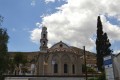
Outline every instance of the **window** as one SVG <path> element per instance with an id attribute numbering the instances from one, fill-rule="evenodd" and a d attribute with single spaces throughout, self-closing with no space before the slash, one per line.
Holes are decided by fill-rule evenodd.
<path id="1" fill-rule="evenodd" d="M 72 68 L 72 73 L 75 74 L 75 67 L 73 63 Z"/>
<path id="2" fill-rule="evenodd" d="M 60 48 L 61 47 L 64 45 L 60 44 Z"/>
<path id="3" fill-rule="evenodd" d="M 45 41 L 43 41 L 43 46 L 45 46 Z"/>
<path id="4" fill-rule="evenodd" d="M 64 73 L 68 73 L 68 65 L 66 64 L 64 64 Z"/>
<path id="5" fill-rule="evenodd" d="M 58 73 L 58 64 L 55 63 L 54 66 L 54 73 Z"/>
<path id="6" fill-rule="evenodd" d="M 46 34 L 43 34 L 43 38 L 46 38 Z"/>

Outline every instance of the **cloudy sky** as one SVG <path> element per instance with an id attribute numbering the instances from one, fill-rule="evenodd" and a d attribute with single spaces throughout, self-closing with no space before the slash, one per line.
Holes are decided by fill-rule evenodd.
<path id="1" fill-rule="evenodd" d="M 86 46 L 86 49 L 93 52 L 96 52 L 95 47 L 96 34 L 97 24 L 97 16 L 101 15 L 101 19 L 103 24 L 103 31 L 107 33 L 109 38 L 112 45 L 111 47 L 114 51 L 114 53 L 118 53 L 120 50 L 120 1 L 118 0 L 0 0 L 0 16 L 1 14 L 4 18 L 4 22 L 2 24 L 3 27 L 7 28 L 10 39 L 9 38 L 8 49 L 10 51 L 39 51 L 40 42 L 40 36 L 42 24 L 48 28 L 48 41 L 49 39 L 48 45 L 49 47 L 54 44 L 60 41 L 62 41 L 71 46 L 75 46 L 81 48 L 83 48 L 83 46 Z"/>

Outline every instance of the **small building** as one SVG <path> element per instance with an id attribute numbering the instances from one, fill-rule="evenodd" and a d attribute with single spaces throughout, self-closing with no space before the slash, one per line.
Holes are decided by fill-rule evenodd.
<path id="1" fill-rule="evenodd" d="M 116 80 L 120 80 L 120 61 L 119 63 L 120 59 L 120 53 L 116 55 L 114 55 L 113 62 L 114 68 L 113 66 L 114 70 L 115 78 Z"/>

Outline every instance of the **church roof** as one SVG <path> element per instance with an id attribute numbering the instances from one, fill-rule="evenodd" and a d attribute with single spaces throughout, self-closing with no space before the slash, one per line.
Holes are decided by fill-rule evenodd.
<path id="1" fill-rule="evenodd" d="M 53 45 L 50 49 L 61 48 L 69 48 L 69 46 L 63 42 L 61 41 Z"/>
<path id="2" fill-rule="evenodd" d="M 82 56 L 83 54 L 83 49 L 78 48 L 73 46 L 70 46 L 61 41 L 55 44 L 50 48 L 49 47 L 47 53 L 52 52 L 63 52 L 74 53 L 74 54 Z M 41 54 L 45 54 L 39 51 L 35 51 L 37 52 L 7 52 L 9 53 L 11 58 L 13 58 L 14 57 L 16 53 L 24 53 L 24 55 L 26 55 L 28 60 L 33 62 L 34 59 L 39 58 L 37 57 Z M 92 52 L 86 51 L 85 51 L 87 56 L 90 56 L 95 58 L 96 56 L 96 54 Z"/>
<path id="3" fill-rule="evenodd" d="M 80 50 L 80 49 L 74 47 L 74 48 L 70 46 L 69 46 L 63 42 L 61 41 L 57 43 L 52 46 L 52 47 L 48 49 L 48 52 L 71 52 L 77 54 L 79 54 Z"/>
<path id="4" fill-rule="evenodd" d="M 50 52 L 58 52 L 61 51 L 70 52 L 74 51 L 69 47 L 71 46 L 69 46 L 63 42 L 61 41 L 55 44 L 50 48 L 47 50 Z"/>
<path id="5" fill-rule="evenodd" d="M 69 46 L 65 43 L 61 41 L 55 44 L 50 48 L 49 47 L 48 52 L 71 52 L 79 55 L 83 55 L 83 51 L 84 53 L 83 49 L 78 48 L 73 46 Z M 96 54 L 88 51 L 86 51 L 86 55 L 90 55 L 88 56 L 92 55 L 90 56 L 96 56 Z"/>

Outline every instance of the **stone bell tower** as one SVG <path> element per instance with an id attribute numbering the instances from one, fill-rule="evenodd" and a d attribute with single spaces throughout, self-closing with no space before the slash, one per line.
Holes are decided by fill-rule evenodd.
<path id="1" fill-rule="evenodd" d="M 47 52 L 48 47 L 47 46 L 48 41 L 47 36 L 47 29 L 44 25 L 44 27 L 42 27 L 41 37 L 40 42 L 41 43 L 40 50 L 42 52 Z"/>

